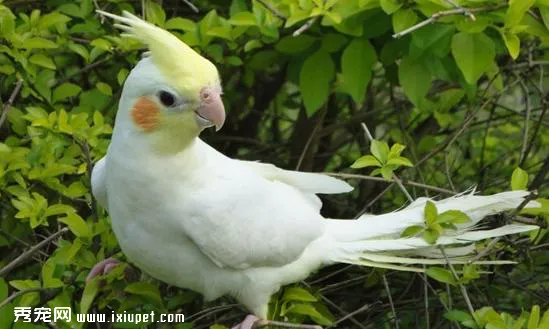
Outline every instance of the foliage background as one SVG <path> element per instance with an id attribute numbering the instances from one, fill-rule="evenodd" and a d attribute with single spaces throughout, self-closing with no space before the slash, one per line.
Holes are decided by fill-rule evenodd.
<path id="1" fill-rule="evenodd" d="M 339 173 L 357 187 L 352 194 L 325 198 L 324 215 L 351 218 L 365 211 L 375 213 L 393 210 L 408 202 L 406 196 L 393 180 L 392 173 L 396 173 L 412 196 L 447 196 L 474 186 L 486 194 L 510 189 L 511 174 L 515 187 L 526 187 L 547 197 L 546 175 L 549 170 L 549 122 L 547 118 L 547 46 L 549 42 L 549 0 L 283 0 L 184 1 L 0 0 L 0 92 L 2 103 L 0 123 L 0 328 L 48 328 L 47 324 L 13 322 L 13 306 L 70 306 L 79 313 L 144 312 L 150 311 L 184 313 L 188 322 L 178 328 L 206 328 L 236 323 L 245 313 L 228 298 L 205 305 L 198 294 L 162 284 L 123 265 L 108 275 L 102 283 L 84 286 L 84 278 L 95 263 L 111 255 L 123 260 L 106 213 L 96 205 L 89 192 L 89 176 L 93 163 L 105 155 L 123 81 L 140 56 L 139 44 L 120 38 L 111 23 L 94 14 L 96 8 L 116 13 L 128 9 L 169 30 L 213 61 L 221 71 L 228 113 L 227 124 L 220 133 L 204 132 L 202 137 L 219 150 L 232 157 L 270 162 L 284 168 Z M 430 276 L 345 266 L 332 266 L 273 296 L 272 318 L 350 328 L 438 328 L 477 327 L 496 328 L 549 328 L 549 318 L 539 315 L 549 304 L 546 228 L 531 235 L 508 237 L 491 244 L 479 243 L 489 259 L 512 259 L 519 264 L 481 269 L 474 266 L 459 268 L 459 282 L 444 269 L 435 269 Z M 380 170 L 348 168 L 370 148 L 360 122 L 366 123 L 375 139 L 407 146 L 402 154 L 406 159 L 382 166 Z M 549 206 L 534 213 L 490 218 L 489 226 L 511 221 L 532 222 L 545 226 Z M 85 324 L 59 322 L 51 328 L 83 328 Z M 465 296 L 476 311 L 476 322 L 471 318 Z M 111 324 L 88 324 L 87 328 L 108 328 Z M 370 164 L 368 157 L 354 167 Z M 127 324 L 114 327 L 139 327 Z"/>

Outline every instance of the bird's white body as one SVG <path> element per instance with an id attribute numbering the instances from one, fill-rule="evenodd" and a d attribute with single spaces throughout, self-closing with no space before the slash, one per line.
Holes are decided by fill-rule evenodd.
<path id="1" fill-rule="evenodd" d="M 113 228 L 122 249 L 130 261 L 152 276 L 173 285 L 197 291 L 212 299 L 228 294 L 233 296 L 259 317 L 266 317 L 269 298 L 280 286 L 301 280 L 320 267 L 336 262 L 409 270 L 419 270 L 397 264 L 445 264 L 437 246 L 444 245 L 453 262 L 467 261 L 462 257 L 472 252 L 471 243 L 482 239 L 532 230 L 537 226 L 509 225 L 493 230 L 471 231 L 484 216 L 517 207 L 528 193 L 524 191 L 507 192 L 485 197 L 469 194 L 435 202 L 439 212 L 456 209 L 467 213 L 472 221 L 459 227 L 458 231 L 446 232 L 433 247 L 419 237 L 399 238 L 402 231 L 412 225 L 423 225 L 426 199 L 418 200 L 400 211 L 378 216 L 364 216 L 356 220 L 324 219 L 320 214 L 321 203 L 316 194 L 349 192 L 352 188 L 346 183 L 324 175 L 283 170 L 271 165 L 230 159 L 201 141 L 197 135 L 207 126 L 221 127 L 225 117 L 220 95 L 221 90 L 215 66 L 169 33 L 151 25 L 128 13 L 123 17 L 101 12 L 125 24 L 118 27 L 149 45 L 152 55 L 140 61 L 127 78 L 120 102 L 111 143 L 107 155 L 96 164 L 92 174 L 92 190 L 97 199 L 110 213 Z M 465 244 L 471 247 L 455 247 Z"/>
<path id="2" fill-rule="evenodd" d="M 199 140 L 179 154 L 167 156 L 144 151 L 145 145 L 136 144 L 134 138 L 119 138 L 115 135 L 104 164 L 109 207 L 113 228 L 122 249 L 129 259 L 148 274 L 168 283 L 203 293 L 208 300 L 227 294 L 238 296 L 245 305 L 259 315 L 265 315 L 266 299 L 282 285 L 304 278 L 328 259 L 322 244 L 325 222 L 319 214 L 318 204 L 294 187 L 276 180 L 266 179 L 248 168 L 256 164 L 231 160 Z M 200 244 L 207 246 L 201 250 Z M 197 161 L 201 166 L 194 166 Z"/>

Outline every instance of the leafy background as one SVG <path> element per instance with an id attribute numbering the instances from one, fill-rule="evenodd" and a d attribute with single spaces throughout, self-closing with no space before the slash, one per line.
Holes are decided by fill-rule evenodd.
<path id="1" fill-rule="evenodd" d="M 239 321 L 245 313 L 229 298 L 205 304 L 198 294 L 163 284 L 124 264 L 102 279 L 86 286 L 83 281 L 94 263 L 111 256 L 124 260 L 105 212 L 97 206 L 90 193 L 89 175 L 94 162 L 105 155 L 124 78 L 141 56 L 140 45 L 120 37 L 111 24 L 94 13 L 96 7 L 111 12 L 132 11 L 175 34 L 215 63 L 222 75 L 228 119 L 220 133 L 204 132 L 202 137 L 220 151 L 232 157 L 270 162 L 285 168 L 332 173 L 349 180 L 356 188 L 352 194 L 325 198 L 324 215 L 352 218 L 363 212 L 379 213 L 399 208 L 411 197 L 445 197 L 475 186 L 484 194 L 525 187 L 547 197 L 546 175 L 549 170 L 549 133 L 547 85 L 549 30 L 549 0 L 296 0 L 125 1 L 0 0 L 0 167 L 0 328 L 110 328 L 112 324 L 55 323 L 13 323 L 14 306 L 71 306 L 74 313 L 154 312 L 185 313 L 187 322 L 177 328 L 223 328 Z M 432 268 L 424 275 L 339 265 L 329 267 L 272 297 L 271 318 L 349 328 L 549 328 L 549 315 L 542 313 L 549 306 L 547 238 L 548 201 L 542 198 L 543 208 L 489 219 L 487 226 L 513 221 L 539 224 L 543 228 L 531 235 L 515 236 L 476 245 L 487 259 L 512 259 L 518 264 L 495 267 Z M 114 327 L 143 327 L 126 323 Z M 176 327 L 157 323 L 150 327 Z"/>

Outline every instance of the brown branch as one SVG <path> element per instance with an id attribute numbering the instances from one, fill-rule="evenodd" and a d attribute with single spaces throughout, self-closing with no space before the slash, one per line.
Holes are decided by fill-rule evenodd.
<path id="1" fill-rule="evenodd" d="M 18 291 L 12 294 L 1 302 L 0 305 L 0 310 L 9 303 L 16 298 L 22 295 L 33 292 L 38 292 L 47 291 L 51 289 L 38 287 L 36 288 L 30 288 Z"/>
<path id="2" fill-rule="evenodd" d="M 502 5 L 486 7 L 474 8 L 470 9 L 462 7 L 450 10 L 438 12 L 434 14 L 427 19 L 404 30 L 400 32 L 393 34 L 392 38 L 398 39 L 423 27 L 436 22 L 442 17 L 458 15 L 471 15 L 475 13 L 496 10 L 503 8 L 507 6 L 507 4 L 502 4 Z"/>
<path id="3" fill-rule="evenodd" d="M 274 15 L 279 18 L 285 21 L 288 18 L 277 9 L 265 0 L 256 0 Z"/>
<path id="4" fill-rule="evenodd" d="M 181 0 L 196 13 L 199 13 L 199 9 L 189 0 Z"/>
<path id="5" fill-rule="evenodd" d="M 66 226 L 55 233 L 45 239 L 28 250 L 13 260 L 4 267 L 0 269 L 0 277 L 5 275 L 18 266 L 28 258 L 32 256 L 33 254 L 53 240 L 70 230 Z"/>
<path id="6" fill-rule="evenodd" d="M 4 105 L 2 109 L 2 112 L 0 116 L 0 128 L 1 128 L 7 117 L 7 115 L 10 109 L 21 89 L 22 88 L 23 80 L 18 80 L 13 91 L 12 92 L 8 100 Z"/>
<path id="7" fill-rule="evenodd" d="M 295 31 L 292 33 L 293 37 L 296 37 L 300 35 L 309 29 L 315 23 L 318 18 L 318 16 L 316 16 L 309 20 L 303 25 Z"/>
<path id="8" fill-rule="evenodd" d="M 336 177 L 346 178 L 353 179 L 351 178 L 358 179 L 367 180 L 380 182 L 391 183 L 396 183 L 391 180 L 387 180 L 381 177 L 372 176 L 356 174 L 338 173 L 327 172 L 323 174 L 325 174 Z M 421 183 L 413 181 L 401 179 L 401 181 L 404 185 L 408 185 L 433 191 L 450 195 L 456 195 L 457 193 L 453 191 L 447 189 Z"/>

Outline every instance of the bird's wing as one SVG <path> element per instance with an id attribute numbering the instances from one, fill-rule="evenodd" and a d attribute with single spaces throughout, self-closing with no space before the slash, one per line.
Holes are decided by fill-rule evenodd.
<path id="1" fill-rule="evenodd" d="M 319 194 L 332 194 L 345 193 L 350 191 L 353 189 L 348 183 L 333 177 L 318 173 L 313 173 L 285 170 L 277 167 L 273 165 L 259 162 L 246 161 L 238 160 L 242 163 L 249 167 L 249 169 L 255 172 L 265 178 L 274 181 L 278 181 L 292 186 L 306 193 Z"/>
<path id="2" fill-rule="evenodd" d="M 106 157 L 104 157 L 95 163 L 93 168 L 91 178 L 91 182 L 92 192 L 95 198 L 103 208 L 105 208 L 108 212 L 107 196 L 106 173 L 106 160 L 105 162 Z"/>
<path id="3" fill-rule="evenodd" d="M 173 213 L 186 235 L 199 247 L 201 251 L 220 267 L 239 269 L 263 267 L 279 267 L 295 261 L 311 243 L 323 234 L 325 222 L 316 206 L 312 204 L 305 194 L 297 188 L 281 181 L 267 179 L 250 168 L 250 164 L 226 158 L 215 165 L 203 164 L 185 183 L 177 197 L 180 208 Z"/>
<path id="4" fill-rule="evenodd" d="M 243 164 L 252 171 L 266 179 L 283 183 L 293 187 L 300 191 L 315 208 L 319 210 L 322 206 L 322 201 L 315 194 L 336 194 L 350 192 L 353 188 L 348 183 L 333 177 L 318 173 L 314 173 L 286 170 L 279 168 L 274 165 L 265 163 L 239 160 L 235 160 Z"/>

